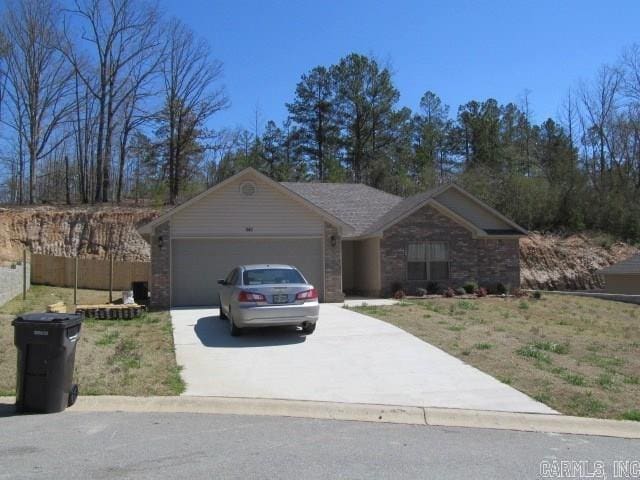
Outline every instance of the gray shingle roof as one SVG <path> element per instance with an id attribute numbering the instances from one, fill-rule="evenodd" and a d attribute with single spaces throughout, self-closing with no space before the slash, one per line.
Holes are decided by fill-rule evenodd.
<path id="1" fill-rule="evenodd" d="M 414 209 L 431 198 L 438 189 L 435 188 L 406 198 L 398 202 L 389 210 L 385 214 L 380 216 L 376 221 L 369 225 L 362 233 L 366 235 L 373 234 L 377 232 L 397 218 Z"/>
<path id="2" fill-rule="evenodd" d="M 612 265 L 604 268 L 598 271 L 599 274 L 636 274 L 640 275 L 640 253 L 627 259 Z"/>
<path id="3" fill-rule="evenodd" d="M 309 183 L 281 182 L 282 185 L 351 226 L 356 230 L 349 236 L 359 236 L 365 232 L 383 216 L 389 212 L 399 203 L 403 202 L 402 198 L 362 184 L 328 183 Z"/>

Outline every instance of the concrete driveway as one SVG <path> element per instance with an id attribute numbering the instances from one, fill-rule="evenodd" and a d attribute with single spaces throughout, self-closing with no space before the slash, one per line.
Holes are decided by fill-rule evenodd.
<path id="1" fill-rule="evenodd" d="M 173 309 L 171 313 L 178 364 L 184 367 L 182 374 L 187 384 L 185 395 L 267 398 L 454 408 L 541 413 L 555 413 L 552 409 L 396 327 L 373 318 L 334 305 L 323 304 L 316 332 L 308 337 L 292 328 L 272 328 L 253 330 L 240 337 L 231 337 L 228 332 L 228 323 L 219 318 L 217 308 L 195 308 Z"/>

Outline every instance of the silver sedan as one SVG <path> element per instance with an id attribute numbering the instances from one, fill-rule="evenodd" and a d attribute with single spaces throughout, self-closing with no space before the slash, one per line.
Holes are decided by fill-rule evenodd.
<path id="1" fill-rule="evenodd" d="M 220 317 L 229 321 L 231 335 L 236 336 L 241 334 L 244 328 L 255 327 L 294 325 L 301 326 L 304 333 L 309 334 L 314 332 L 319 313 L 318 292 L 295 267 L 284 265 L 262 264 L 260 265 L 245 265 L 234 268 L 224 280 L 218 280 L 219 290 Z"/>

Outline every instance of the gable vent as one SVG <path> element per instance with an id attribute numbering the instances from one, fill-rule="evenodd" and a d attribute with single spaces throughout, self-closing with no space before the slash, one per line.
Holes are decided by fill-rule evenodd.
<path id="1" fill-rule="evenodd" d="M 240 186 L 240 190 L 243 195 L 249 197 L 254 195 L 256 191 L 256 185 L 252 182 L 243 182 Z"/>

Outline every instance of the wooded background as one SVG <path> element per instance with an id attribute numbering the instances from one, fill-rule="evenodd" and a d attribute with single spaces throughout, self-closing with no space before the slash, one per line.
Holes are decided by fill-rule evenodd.
<path id="1" fill-rule="evenodd" d="M 282 123 L 263 122 L 257 110 L 254 128 L 211 131 L 207 126 L 210 118 L 229 104 L 221 82 L 222 67 L 207 44 L 178 19 L 164 18 L 153 4 L 140 0 L 7 0 L 0 24 L 0 135 L 3 140 L 0 200 L 10 203 L 177 203 L 251 165 L 277 180 L 360 182 L 403 196 L 454 180 L 527 228 L 542 230 L 601 230 L 630 241 L 640 241 L 640 46 L 623 47 L 621 54 L 578 85 L 557 86 L 567 93 L 556 117 L 536 124 L 528 91 L 507 105 L 492 99 L 477 99 L 452 109 L 428 88 L 429 79 L 423 79 L 426 91 L 419 105 L 402 106 L 390 67 L 371 57 L 355 53 L 303 73 L 286 106 L 290 116 Z"/>

